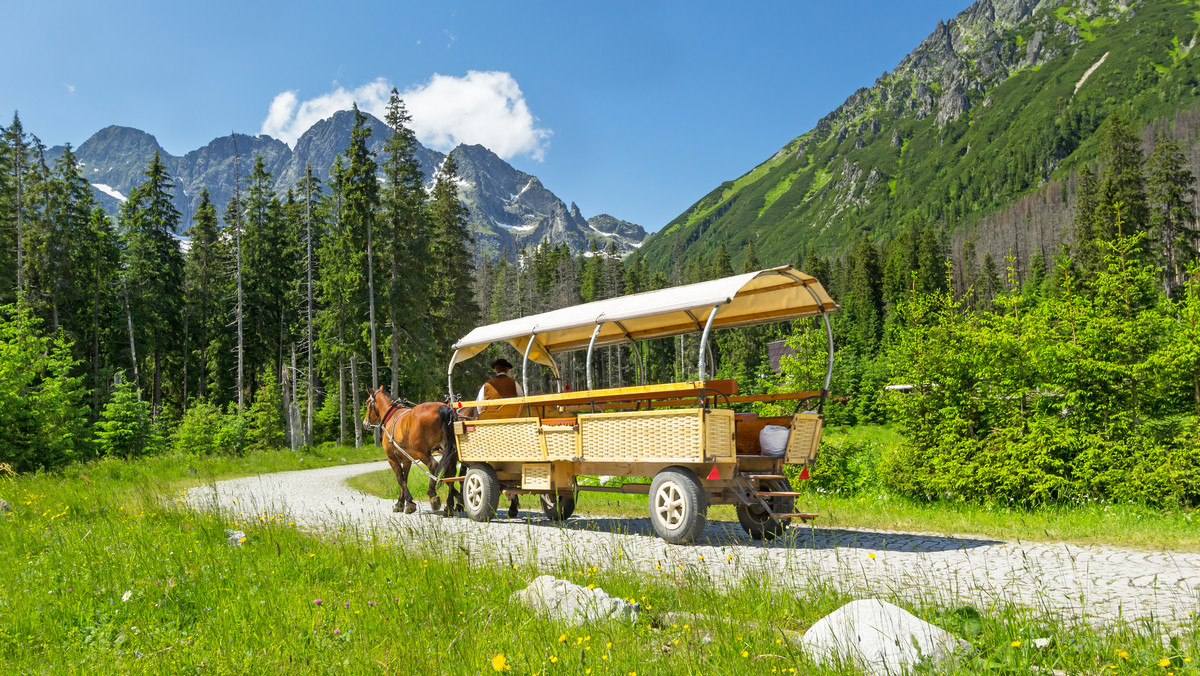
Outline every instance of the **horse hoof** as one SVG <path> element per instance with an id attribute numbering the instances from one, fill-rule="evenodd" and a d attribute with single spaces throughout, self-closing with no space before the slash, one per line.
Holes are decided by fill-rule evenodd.
<path id="1" fill-rule="evenodd" d="M 393 512 L 396 513 L 401 512 L 402 508 L 400 504 L 396 504 L 393 508 Z"/>
<path id="2" fill-rule="evenodd" d="M 519 513 L 518 507 L 515 503 L 509 506 L 508 515 L 508 519 L 516 519 Z"/>
<path id="3" fill-rule="evenodd" d="M 448 504 L 444 510 L 443 516 L 446 518 L 451 518 L 454 514 L 454 512 Z"/>
<path id="4" fill-rule="evenodd" d="M 432 511 L 438 511 L 441 507 L 441 502 L 439 497 L 435 496 L 430 499 L 430 506 Z"/>
<path id="5" fill-rule="evenodd" d="M 408 503 L 404 509 L 404 514 L 411 514 L 417 511 L 417 507 L 415 503 Z"/>

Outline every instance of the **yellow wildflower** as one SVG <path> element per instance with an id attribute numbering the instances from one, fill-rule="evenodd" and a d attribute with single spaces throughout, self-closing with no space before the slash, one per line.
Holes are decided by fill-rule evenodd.
<path id="1" fill-rule="evenodd" d="M 503 653 L 498 653 L 491 661 L 492 668 L 497 672 L 500 672 L 510 668 Z"/>
<path id="2" fill-rule="evenodd" d="M 1021 641 L 1017 640 L 1015 640 L 1011 642 L 1010 646 L 1015 648 L 1020 646 L 1021 645 Z"/>

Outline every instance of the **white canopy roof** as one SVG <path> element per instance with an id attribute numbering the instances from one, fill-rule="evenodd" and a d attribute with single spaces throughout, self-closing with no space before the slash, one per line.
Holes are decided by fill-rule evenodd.
<path id="1" fill-rule="evenodd" d="M 449 368 L 476 355 L 493 342 L 507 342 L 523 354 L 532 335 L 535 341 L 528 358 L 557 370 L 551 355 L 560 352 L 586 348 L 597 325 L 601 327 L 594 344 L 601 346 L 647 339 L 668 337 L 701 331 L 714 307 L 719 306 L 713 328 L 725 328 L 786 320 L 837 311 L 838 307 L 816 279 L 790 266 L 784 266 L 694 284 L 640 293 L 578 305 L 476 328 L 453 346 L 456 351 Z"/>

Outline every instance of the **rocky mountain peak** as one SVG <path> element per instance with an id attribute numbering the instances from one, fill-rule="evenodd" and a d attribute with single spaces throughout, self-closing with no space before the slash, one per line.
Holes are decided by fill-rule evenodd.
<path id="1" fill-rule="evenodd" d="M 201 187 L 207 188 L 220 213 L 235 190 L 235 156 L 243 178 L 252 171 L 256 158 L 262 156 L 265 168 L 274 178 L 276 192 L 281 195 L 300 181 L 309 162 L 317 178 L 327 185 L 334 159 L 348 146 L 354 123 L 353 111 L 340 111 L 313 124 L 291 147 L 277 138 L 236 133 L 219 137 L 179 158 L 164 151 L 153 135 L 130 127 L 107 126 L 80 145 L 76 152 L 86 178 L 93 186 L 95 195 L 110 213 L 116 214 L 124 198 L 145 179 L 141 174 L 153 152 L 159 152 L 176 185 L 175 201 L 183 217 L 181 229 L 186 230 L 198 205 Z M 591 227 L 575 204 L 570 207 L 544 186 L 538 177 L 518 170 L 483 145 L 460 145 L 452 151 L 458 164 L 461 197 L 468 208 L 470 225 L 482 250 L 497 253 L 538 245 L 544 238 L 553 244 L 566 243 L 575 251 L 585 251 L 594 238 L 603 248 L 613 242 L 623 254 L 633 251 L 647 235 L 639 226 L 598 232 Z M 430 186 L 446 155 L 418 144 L 415 155 Z M 381 156 L 391 131 L 384 122 L 368 114 L 369 149 Z M 61 146 L 50 150 L 52 158 L 62 152 Z"/>

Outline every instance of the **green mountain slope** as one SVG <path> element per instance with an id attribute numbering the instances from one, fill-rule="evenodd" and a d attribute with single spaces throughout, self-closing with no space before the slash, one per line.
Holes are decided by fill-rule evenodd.
<path id="1" fill-rule="evenodd" d="M 849 97 L 845 103 L 750 172 L 715 189 L 646 241 L 639 254 L 652 269 L 669 270 L 673 260 L 711 255 L 724 243 L 738 264 L 747 241 L 753 239 L 759 258 L 770 264 L 796 260 L 810 244 L 825 252 L 841 251 L 865 231 L 878 240 L 894 236 L 910 217 L 959 229 L 1095 157 L 1094 131 L 1112 112 L 1120 112 L 1136 125 L 1168 116 L 1194 105 L 1200 95 L 1200 55 L 1193 53 L 1200 31 L 1200 3 L 1195 0 L 1091 1 L 980 0 L 952 20 L 942 24 L 892 71 Z"/>

